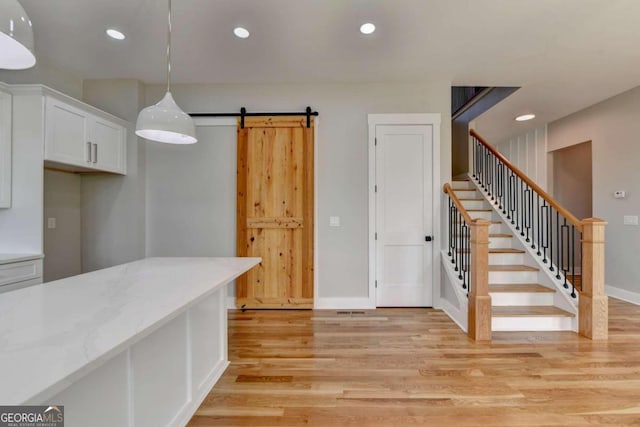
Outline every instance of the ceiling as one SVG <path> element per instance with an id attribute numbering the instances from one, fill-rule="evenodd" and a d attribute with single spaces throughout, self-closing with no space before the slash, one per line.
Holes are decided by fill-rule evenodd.
<path id="1" fill-rule="evenodd" d="M 490 140 L 497 140 L 561 117 L 640 84 L 640 0 L 175 0 L 173 4 L 173 52 L 172 83 L 274 83 L 419 81 L 429 79 L 442 79 L 454 85 L 517 86 L 521 89 L 478 119 L 479 130 Z M 165 55 L 167 2 L 162 0 L 20 0 L 35 26 L 36 54 L 84 78 L 134 78 L 149 83 L 164 82 L 166 72 Z M 127 35 L 126 41 L 118 42 L 104 36 L 107 27 L 119 29 Z M 360 34 L 359 25 L 367 21 L 375 22 L 377 30 L 371 37 Z M 515 115 L 530 111 L 538 115 L 534 121 L 521 124 L 512 120 Z M 244 40 L 235 37 L 231 31 L 238 25 L 248 28 L 252 36 Z"/>

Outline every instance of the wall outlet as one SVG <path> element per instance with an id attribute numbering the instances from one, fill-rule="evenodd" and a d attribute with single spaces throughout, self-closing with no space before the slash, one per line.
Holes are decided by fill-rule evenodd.
<path id="1" fill-rule="evenodd" d="M 626 191 L 622 190 L 618 190 L 613 193 L 614 198 L 618 199 L 627 197 L 626 196 Z"/>
<path id="2" fill-rule="evenodd" d="M 55 217 L 51 217 L 47 219 L 47 228 L 50 229 L 56 229 L 56 219 Z"/>
<path id="3" fill-rule="evenodd" d="M 336 216 L 330 216 L 329 221 L 329 226 L 332 227 L 340 227 L 340 217 Z"/>
<path id="4" fill-rule="evenodd" d="M 638 216 L 629 216 L 625 215 L 624 218 L 624 225 L 635 225 L 635 226 L 639 225 L 638 218 Z"/>

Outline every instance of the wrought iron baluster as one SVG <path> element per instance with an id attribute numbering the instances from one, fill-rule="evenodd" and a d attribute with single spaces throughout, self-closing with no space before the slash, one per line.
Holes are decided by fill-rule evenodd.
<path id="1" fill-rule="evenodd" d="M 576 280 L 576 271 L 575 248 L 575 227 L 573 224 L 571 227 L 571 257 L 572 279 L 572 288 L 571 297 L 576 298 L 575 286 Z"/>
<path id="2" fill-rule="evenodd" d="M 563 287 L 568 290 L 569 287 L 567 277 L 569 270 L 570 255 L 569 251 L 571 244 L 569 241 L 569 228 L 567 224 L 566 218 L 564 218 L 563 223 L 560 228 L 561 228 L 561 264 L 557 266 L 560 271 L 560 267 L 563 272 L 564 280 Z"/>
<path id="3" fill-rule="evenodd" d="M 561 279 L 560 272 L 562 264 L 561 259 L 562 261 L 562 235 L 560 229 L 559 213 L 556 209 L 556 219 L 555 217 L 556 223 L 556 251 L 555 249 L 556 255 L 556 279 Z"/>
<path id="4" fill-rule="evenodd" d="M 452 247 L 453 241 L 452 243 L 453 229 L 453 221 L 452 214 L 453 206 L 453 202 L 451 198 L 448 199 L 449 204 L 448 213 L 449 218 L 448 219 L 448 256 L 451 257 L 452 255 Z"/>

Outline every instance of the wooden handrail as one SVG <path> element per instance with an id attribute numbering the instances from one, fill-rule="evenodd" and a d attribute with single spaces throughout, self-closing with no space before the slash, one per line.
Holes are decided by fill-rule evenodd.
<path id="1" fill-rule="evenodd" d="M 458 210 L 461 214 L 468 225 L 472 224 L 473 220 L 468 213 L 456 195 L 453 189 L 449 183 L 445 183 L 443 187 L 443 192 L 449 196 L 456 206 Z"/>
<path id="2" fill-rule="evenodd" d="M 580 220 L 564 207 L 556 200 L 541 188 L 524 173 L 514 165 L 493 147 L 483 138 L 475 130 L 471 129 L 469 134 L 475 138 L 510 169 L 534 191 L 539 195 L 551 206 L 557 210 L 559 214 L 563 216 L 581 232 L 583 231 L 583 225 L 581 220 Z"/>

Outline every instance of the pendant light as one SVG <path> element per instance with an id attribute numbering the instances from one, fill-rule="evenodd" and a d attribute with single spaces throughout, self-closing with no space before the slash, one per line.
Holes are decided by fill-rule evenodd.
<path id="1" fill-rule="evenodd" d="M 192 144 L 197 142 L 195 135 L 195 126 L 192 118 L 180 109 L 180 108 L 175 102 L 170 91 L 171 69 L 171 36 L 172 32 L 171 19 L 171 0 L 168 0 L 168 32 L 167 55 L 167 92 L 161 101 L 156 104 L 143 109 L 139 114 L 136 125 L 136 135 L 152 141 L 175 144 Z"/>
<path id="2" fill-rule="evenodd" d="M 30 68 L 34 66 L 36 62 L 34 52 L 34 40 L 32 24 L 24 9 L 17 0 L 0 0 L 0 69 L 4 69 L 17 70 Z"/>

